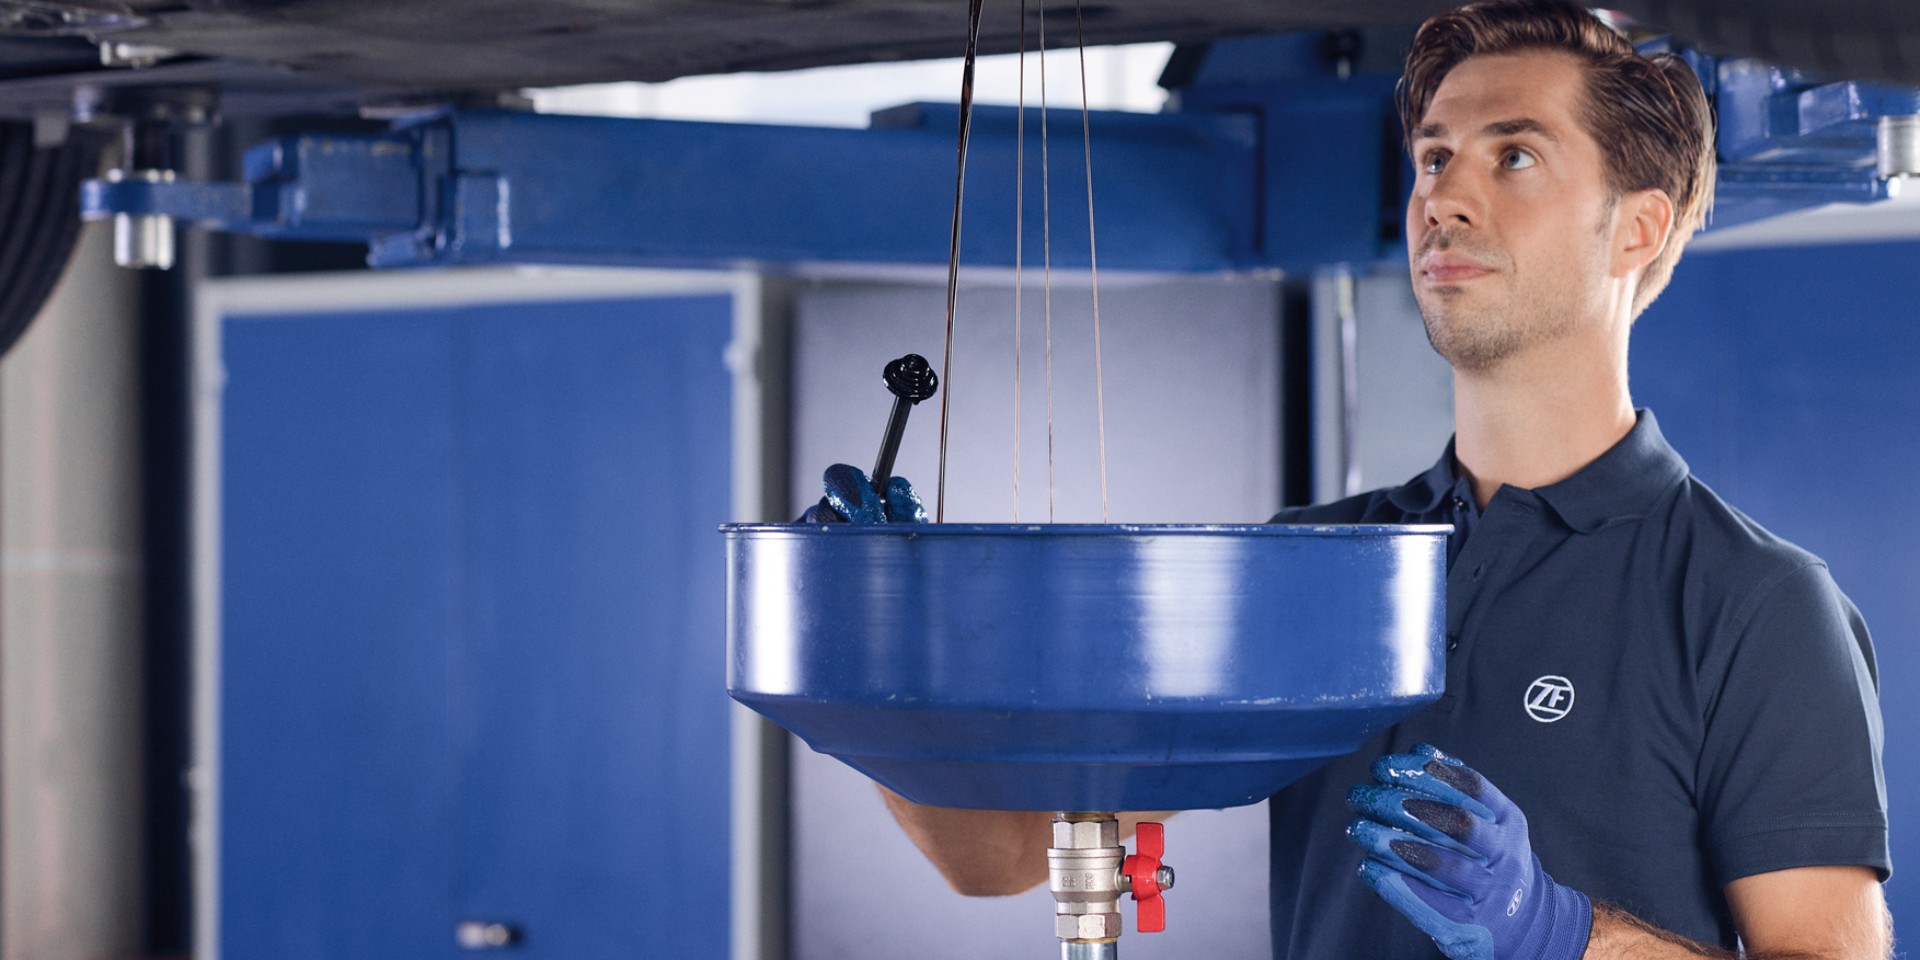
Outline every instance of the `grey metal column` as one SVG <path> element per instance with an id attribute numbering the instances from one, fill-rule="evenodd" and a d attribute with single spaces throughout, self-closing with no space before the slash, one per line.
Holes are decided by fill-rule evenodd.
<path id="1" fill-rule="evenodd" d="M 1359 325 L 1355 276 L 1351 268 L 1341 266 L 1316 273 L 1312 284 L 1316 350 L 1314 400 L 1318 436 L 1315 448 L 1314 502 L 1329 502 L 1361 491 L 1361 443 L 1359 433 Z"/>
<path id="2" fill-rule="evenodd" d="M 8 960 L 139 955 L 143 950 L 143 642 L 137 276 L 110 266 L 111 227 L 89 226 L 67 275 L 36 325 L 0 366 L 0 769 L 0 954 Z"/>
<path id="3" fill-rule="evenodd" d="M 734 960 L 787 960 L 790 954 L 791 872 L 789 760 L 793 739 L 786 731 L 743 706 L 733 704 L 731 725 L 731 955 Z M 743 521 L 776 521 L 794 517 L 788 493 L 789 401 L 789 299 L 782 284 L 759 279 L 743 283 L 735 296 L 735 325 L 728 358 L 734 374 L 734 476 L 733 515 Z"/>

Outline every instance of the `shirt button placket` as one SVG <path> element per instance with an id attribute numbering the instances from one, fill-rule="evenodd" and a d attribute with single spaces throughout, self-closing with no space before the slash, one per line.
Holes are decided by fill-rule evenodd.
<path id="1" fill-rule="evenodd" d="M 1448 603 L 1460 602 L 1459 618 L 1447 634 L 1446 649 L 1450 657 L 1461 648 L 1463 636 L 1479 618 L 1477 609 L 1488 599 L 1481 596 L 1488 573 L 1495 563 L 1501 524 L 1488 523 L 1497 506 L 1491 504 L 1474 525 L 1475 530 L 1457 561 L 1456 576 L 1464 572 L 1465 576 L 1458 583 L 1458 589 L 1449 593 Z M 1455 496 L 1454 501 L 1457 516 L 1462 515 L 1470 506 L 1463 497 Z"/>

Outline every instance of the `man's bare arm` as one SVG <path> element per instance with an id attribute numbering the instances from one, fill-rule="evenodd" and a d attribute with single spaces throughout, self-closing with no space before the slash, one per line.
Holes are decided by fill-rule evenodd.
<path id="1" fill-rule="evenodd" d="M 1891 921 L 1876 874 L 1865 867 L 1807 867 L 1754 875 L 1727 884 L 1726 893 L 1749 960 L 1887 960 L 1892 948 Z M 1596 903 L 1591 937 L 1584 960 L 1736 960 L 1739 954 L 1700 944 L 1656 928 L 1613 906 Z"/>
<path id="2" fill-rule="evenodd" d="M 1046 852 L 1051 842 L 1053 813 L 1032 811 L 990 811 L 935 807 L 914 803 L 883 787 L 878 787 L 886 805 L 914 843 L 956 891 L 966 896 L 1003 896 L 1021 893 L 1046 882 L 1048 874 Z M 1118 814 L 1123 838 L 1133 835 L 1140 820 L 1165 820 L 1172 812 Z"/>
<path id="3" fill-rule="evenodd" d="M 880 791 L 890 811 L 909 837 L 957 892 L 970 896 L 1000 896 L 1020 893 L 1047 881 L 1046 851 L 1050 844 L 1052 815 L 1046 812 L 966 810 L 916 804 L 881 786 Z"/>

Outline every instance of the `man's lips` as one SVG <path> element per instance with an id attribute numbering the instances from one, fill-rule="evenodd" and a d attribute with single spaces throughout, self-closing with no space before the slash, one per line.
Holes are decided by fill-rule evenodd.
<path id="1" fill-rule="evenodd" d="M 1492 273 L 1491 269 L 1471 261 L 1452 257 L 1429 257 L 1422 262 L 1422 271 L 1431 284 L 1454 283 L 1472 279 Z"/>

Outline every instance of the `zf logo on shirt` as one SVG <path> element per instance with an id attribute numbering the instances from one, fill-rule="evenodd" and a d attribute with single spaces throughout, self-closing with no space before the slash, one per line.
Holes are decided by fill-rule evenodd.
<path id="1" fill-rule="evenodd" d="M 1526 692 L 1524 707 L 1529 716 L 1542 723 L 1552 723 L 1565 717 L 1572 709 L 1575 697 L 1574 685 L 1567 678 L 1556 675 L 1547 675 L 1534 680 Z"/>

